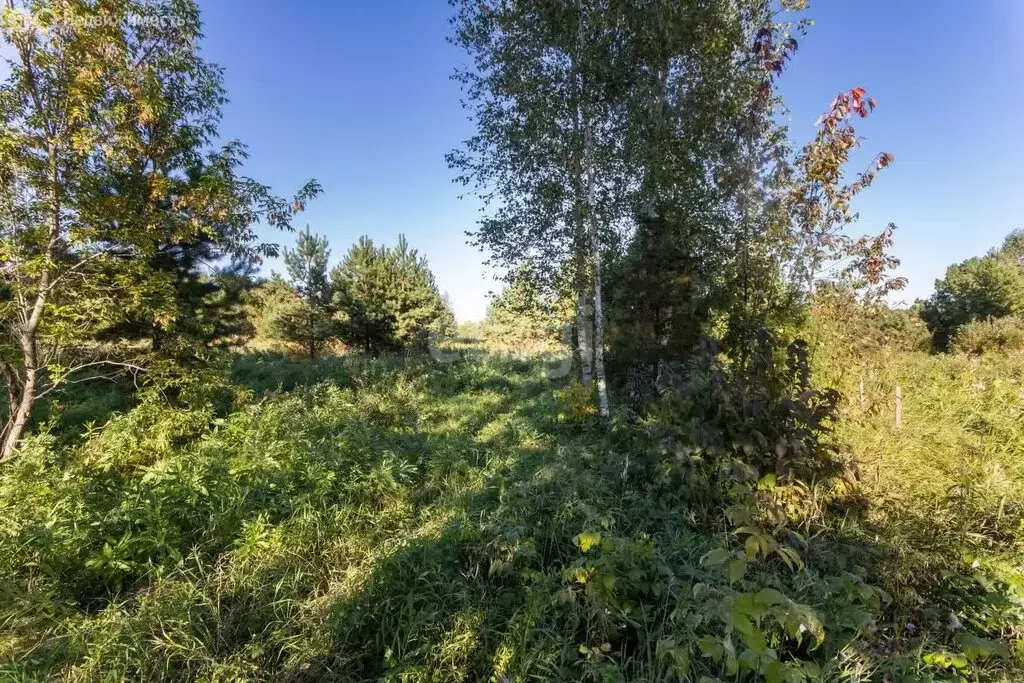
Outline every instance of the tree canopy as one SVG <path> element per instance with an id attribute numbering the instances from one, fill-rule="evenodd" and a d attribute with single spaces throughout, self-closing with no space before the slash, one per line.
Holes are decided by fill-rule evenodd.
<path id="1" fill-rule="evenodd" d="M 335 304 L 341 312 L 339 327 L 342 341 L 372 354 L 413 349 L 426 350 L 431 335 L 446 335 L 454 331 L 454 317 L 444 301 L 436 285 L 426 259 L 410 248 L 405 237 L 401 234 L 395 247 L 377 246 L 366 236 L 361 237 L 330 274 Z"/>
<path id="2" fill-rule="evenodd" d="M 0 33 L 8 50 L 8 77 L 0 88 L 0 182 L 2 186 L 0 257 L 4 284 L 2 361 L 9 396 L 0 457 L 9 455 L 20 439 L 37 399 L 77 370 L 97 366 L 142 368 L 138 355 L 97 347 L 93 354 L 69 353 L 94 340 L 101 331 L 140 321 L 152 328 L 154 341 L 162 332 L 181 331 L 194 311 L 196 250 L 255 261 L 275 249 L 258 241 L 254 226 L 261 221 L 275 228 L 289 228 L 292 215 L 320 190 L 312 181 L 289 202 L 272 194 L 268 188 L 238 172 L 247 150 L 239 141 L 217 144 L 223 92 L 220 69 L 202 58 L 198 46 L 201 36 L 198 6 L 190 0 L 122 0 L 107 3 L 67 0 L 40 3 L 9 1 L 3 8 Z"/>
<path id="3" fill-rule="evenodd" d="M 1024 231 L 1017 230 L 1009 235 L 1002 246 L 981 257 L 975 257 L 949 267 L 944 278 L 935 282 L 935 293 L 923 304 L 922 317 L 933 334 L 935 347 L 939 350 L 947 350 L 962 327 L 972 322 L 1024 314 Z"/>

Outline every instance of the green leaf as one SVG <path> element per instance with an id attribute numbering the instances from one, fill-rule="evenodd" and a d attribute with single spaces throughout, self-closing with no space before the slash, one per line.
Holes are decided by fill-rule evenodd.
<path id="1" fill-rule="evenodd" d="M 755 559 L 758 555 L 760 546 L 758 541 L 758 537 L 754 535 L 747 536 L 744 546 L 745 552 L 748 559 Z"/>
<path id="2" fill-rule="evenodd" d="M 780 591 L 772 588 L 764 588 L 757 592 L 754 599 L 759 604 L 770 606 L 785 604 L 789 601 Z"/>
<path id="3" fill-rule="evenodd" d="M 717 566 L 724 563 L 728 558 L 732 556 L 731 552 L 722 548 L 717 548 L 704 555 L 701 559 L 701 564 L 708 566 Z"/>
<path id="4" fill-rule="evenodd" d="M 739 634 L 744 643 L 754 654 L 759 656 L 765 653 L 768 649 L 766 640 L 764 636 L 748 617 L 744 616 L 734 616 L 734 627 Z"/>
<path id="5" fill-rule="evenodd" d="M 716 663 L 720 663 L 725 652 L 722 642 L 720 640 L 709 635 L 700 638 L 698 645 L 702 656 L 706 658 L 710 658 Z"/>
<path id="6" fill-rule="evenodd" d="M 763 665 L 762 672 L 765 679 L 765 683 L 783 683 L 785 679 L 785 666 L 777 660 L 773 660 Z"/>
<path id="7" fill-rule="evenodd" d="M 728 568 L 728 579 L 730 583 L 735 583 L 742 579 L 746 572 L 747 566 L 747 560 L 742 558 L 738 558 L 730 561 Z"/>
<path id="8" fill-rule="evenodd" d="M 964 654 L 968 661 L 973 662 L 981 658 L 992 656 L 1007 658 L 1011 655 L 1009 649 L 1004 643 L 994 640 L 981 638 L 965 631 L 961 631 L 954 636 L 953 641 Z"/>
<path id="9" fill-rule="evenodd" d="M 600 532 L 594 531 L 585 531 L 577 536 L 574 540 L 575 543 L 583 553 L 587 552 L 594 546 L 600 543 L 601 539 L 601 535 Z"/>
<path id="10" fill-rule="evenodd" d="M 688 649 L 680 645 L 675 639 L 667 638 L 663 638 L 658 641 L 656 648 L 656 653 L 659 659 L 666 663 L 669 673 L 681 679 L 688 674 L 690 666 L 690 655 Z"/>

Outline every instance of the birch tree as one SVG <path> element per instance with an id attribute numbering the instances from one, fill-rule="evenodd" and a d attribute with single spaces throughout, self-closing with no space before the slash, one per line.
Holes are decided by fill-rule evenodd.
<path id="1" fill-rule="evenodd" d="M 604 361 L 603 251 L 620 217 L 629 182 L 621 146 L 621 101 L 616 95 L 614 15 L 604 3 L 587 0 L 561 3 L 465 0 L 452 0 L 455 8 L 453 41 L 468 51 L 474 63 L 456 74 L 466 93 L 466 105 L 478 130 L 461 149 L 449 154 L 449 164 L 460 172 L 458 181 L 472 188 L 484 201 L 487 213 L 471 239 L 490 252 L 491 263 L 512 268 L 525 263 L 549 288 L 568 278 L 576 294 L 577 348 L 584 385 L 596 379 L 602 418 L 608 419 L 610 412 Z"/>

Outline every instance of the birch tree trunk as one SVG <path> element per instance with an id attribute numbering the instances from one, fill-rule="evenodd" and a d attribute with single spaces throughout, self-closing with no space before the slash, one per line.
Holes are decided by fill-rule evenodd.
<path id="1" fill-rule="evenodd" d="M 591 308 L 588 303 L 585 290 L 581 283 L 578 288 L 576 312 L 577 320 L 577 344 L 580 362 L 581 382 L 583 386 L 589 387 L 593 380 L 593 348 L 591 342 L 593 334 L 593 319 L 591 315 Z"/>
<path id="2" fill-rule="evenodd" d="M 609 399 L 604 366 L 604 328 L 600 240 L 595 217 L 591 218 L 592 229 L 591 233 L 594 280 L 594 369 L 597 382 L 599 402 L 599 414 L 603 420 L 609 420 L 610 414 Z"/>
<path id="3" fill-rule="evenodd" d="M 609 400 L 604 363 L 604 334 L 602 278 L 599 219 L 596 209 L 595 166 L 593 155 L 592 121 L 588 108 L 584 103 L 586 89 L 585 84 L 580 82 L 580 100 L 578 104 L 582 128 L 582 155 L 583 165 L 582 174 L 585 180 L 585 203 L 587 226 L 589 241 L 594 300 L 593 313 L 593 352 L 594 374 L 597 382 L 600 418 L 606 421 L 610 416 Z M 585 17 L 583 0 L 579 0 L 578 5 L 580 14 L 578 27 L 577 66 L 585 53 Z"/>

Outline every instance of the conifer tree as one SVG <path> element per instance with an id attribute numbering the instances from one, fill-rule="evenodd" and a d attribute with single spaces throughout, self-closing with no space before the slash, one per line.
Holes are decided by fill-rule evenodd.
<path id="1" fill-rule="evenodd" d="M 439 292 L 426 260 L 410 247 L 404 236 L 400 235 L 395 248 L 377 247 L 370 238 L 363 236 L 350 249 L 340 264 L 331 271 L 331 281 L 334 291 L 334 302 L 339 312 L 341 340 L 370 354 L 410 350 L 423 351 L 427 349 L 430 334 L 448 333 L 454 325 L 454 321 Z"/>
<path id="2" fill-rule="evenodd" d="M 295 310 L 285 311 L 279 320 L 280 330 L 285 338 L 298 344 L 305 350 L 311 360 L 316 359 L 318 354 L 335 334 L 336 330 L 332 315 L 332 291 L 326 268 L 330 253 L 326 238 L 311 233 L 308 224 L 304 232 L 299 232 L 294 249 L 285 249 L 283 256 L 290 282 L 300 300 L 300 304 Z"/>
<path id="3" fill-rule="evenodd" d="M 492 299 L 488 307 L 484 327 L 487 344 L 492 348 L 515 351 L 546 350 L 561 341 L 561 319 L 555 302 L 540 286 L 529 267 L 524 265 L 517 270 L 504 290 Z"/>

